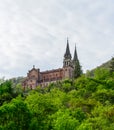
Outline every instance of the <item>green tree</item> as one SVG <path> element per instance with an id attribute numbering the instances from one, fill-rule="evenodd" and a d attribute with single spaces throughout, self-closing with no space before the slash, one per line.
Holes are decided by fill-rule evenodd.
<path id="1" fill-rule="evenodd" d="M 5 77 L 2 77 L 0 80 L 0 85 L 5 82 Z"/>
<path id="2" fill-rule="evenodd" d="M 13 98 L 12 95 L 13 90 L 12 92 L 13 88 L 12 90 L 12 85 L 10 81 L 6 81 L 1 84 L 0 85 L 0 107 L 5 101 L 8 102 Z"/>
<path id="3" fill-rule="evenodd" d="M 111 78 L 110 77 L 110 71 L 108 69 L 102 68 L 97 68 L 94 72 L 94 78 L 96 79 L 103 80 Z"/>
<path id="4" fill-rule="evenodd" d="M 82 71 L 79 60 L 77 60 L 74 64 L 74 78 L 77 78 L 81 76 L 82 72 Z"/>
<path id="5" fill-rule="evenodd" d="M 59 110 L 54 116 L 53 114 L 54 119 L 53 124 L 54 130 L 77 130 L 77 129 L 79 125 L 79 121 L 75 118 L 70 115 L 69 111 L 65 110 L 67 111 L 63 111 Z"/>
<path id="6" fill-rule="evenodd" d="M 110 69 L 111 75 L 114 71 L 114 57 L 112 57 L 110 65 Z"/>
<path id="7" fill-rule="evenodd" d="M 0 84 L 0 95 L 1 95 L 6 92 L 11 93 L 12 93 L 12 85 L 10 81 L 5 81 L 4 83 Z"/>
<path id="8" fill-rule="evenodd" d="M 77 109 L 72 111 L 71 109 L 71 115 L 80 122 L 82 122 L 85 118 L 86 120 L 86 113 L 82 111 L 82 109 L 81 108 L 77 108 Z"/>
<path id="9" fill-rule="evenodd" d="M 28 95 L 25 101 L 26 102 L 28 107 L 32 114 L 32 121 L 31 119 L 30 129 L 39 130 L 48 130 L 48 129 L 50 130 L 51 128 L 50 123 L 51 125 L 50 115 L 52 115 L 56 110 L 57 112 L 57 107 L 54 105 L 53 98 L 49 96 L 51 95 L 47 93 L 48 94 L 43 94 L 33 91 L 32 91 L 30 95 L 29 93 L 29 97 Z"/>
<path id="10" fill-rule="evenodd" d="M 12 100 L 10 103 L 2 105 L 0 108 L 0 128 L 4 130 L 9 130 L 7 129 L 16 130 L 26 130 L 24 129 L 28 130 L 29 129 L 29 125 L 31 120 L 31 116 L 30 112 L 27 107 L 27 106 L 24 102 L 21 97 L 19 97 L 17 98 Z"/>

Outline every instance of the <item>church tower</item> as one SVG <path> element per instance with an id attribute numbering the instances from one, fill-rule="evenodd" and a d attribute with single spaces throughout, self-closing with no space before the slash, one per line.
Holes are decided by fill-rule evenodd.
<path id="1" fill-rule="evenodd" d="M 64 69 L 63 74 L 64 76 L 62 77 L 67 78 L 72 78 L 73 76 L 73 70 L 72 57 L 70 51 L 69 45 L 69 41 L 67 38 L 67 42 L 66 51 L 64 55 L 63 66 L 63 71 Z"/>
<path id="2" fill-rule="evenodd" d="M 67 44 L 66 51 L 64 55 L 63 67 L 73 66 L 72 65 L 72 58 L 69 47 L 69 42 L 67 38 Z"/>
<path id="3" fill-rule="evenodd" d="M 82 72 L 79 60 L 78 59 L 76 47 L 76 44 L 75 46 L 74 57 L 72 62 L 73 64 L 73 70 L 74 68 L 73 72 L 73 76 L 74 78 L 78 78 L 82 73 Z"/>

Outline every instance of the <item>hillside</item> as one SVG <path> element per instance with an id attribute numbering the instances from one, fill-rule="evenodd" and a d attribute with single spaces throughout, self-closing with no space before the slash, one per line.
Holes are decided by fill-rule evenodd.
<path id="1" fill-rule="evenodd" d="M 100 69 L 106 69 L 110 70 L 110 66 L 111 66 L 112 59 L 110 59 L 110 60 L 102 64 L 91 70 L 87 71 L 87 73 L 85 74 L 92 76 L 93 77 L 94 76 L 94 72 L 99 68 Z"/>
<path id="2" fill-rule="evenodd" d="M 110 60 L 106 62 L 99 66 L 100 68 L 104 68 L 109 69 L 110 67 L 111 61 L 113 60 Z"/>
<path id="3" fill-rule="evenodd" d="M 26 89 L 24 91 L 20 85 L 14 88 L 12 83 L 8 80 L 0 85 L 0 129 L 3 130 L 11 129 L 12 130 L 41 130 L 113 130 L 114 128 L 114 72 L 112 75 L 107 69 L 101 68 L 97 68 L 94 73 L 94 77 L 90 78 L 85 75 L 83 75 L 77 79 L 71 80 L 64 80 L 64 81 L 51 84 L 45 88 L 41 88 L 39 85 L 35 90 Z"/>

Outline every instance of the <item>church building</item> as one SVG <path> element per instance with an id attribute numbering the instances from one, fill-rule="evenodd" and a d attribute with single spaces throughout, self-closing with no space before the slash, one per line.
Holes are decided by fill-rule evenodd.
<path id="1" fill-rule="evenodd" d="M 70 79 L 73 78 L 75 66 L 75 64 L 78 60 L 77 52 L 76 50 L 76 46 L 74 52 L 74 56 L 73 60 L 70 52 L 69 43 L 68 39 L 67 38 L 67 43 L 66 50 L 64 56 L 63 63 L 63 67 L 61 68 L 50 70 L 45 71 L 41 72 L 43 71 L 40 72 L 40 69 L 35 68 L 35 66 L 33 66 L 33 67 L 29 72 L 28 70 L 27 76 L 24 80 L 22 84 L 22 85 L 24 88 L 29 87 L 30 89 L 34 89 L 38 86 L 41 85 L 39 86 L 43 87 L 47 86 L 50 82 L 51 83 L 63 80 L 63 79 L 70 78 Z"/>

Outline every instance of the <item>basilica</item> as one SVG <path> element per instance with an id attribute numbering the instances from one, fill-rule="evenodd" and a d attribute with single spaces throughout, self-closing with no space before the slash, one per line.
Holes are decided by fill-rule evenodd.
<path id="1" fill-rule="evenodd" d="M 75 67 L 75 63 L 79 60 L 78 59 L 76 48 L 76 45 L 75 47 L 73 60 L 70 52 L 69 44 L 69 40 L 67 38 L 67 43 L 66 50 L 64 56 L 63 63 L 63 67 L 61 68 L 51 70 L 43 71 L 44 72 L 40 71 L 39 67 L 37 70 L 34 65 L 32 69 L 28 71 L 27 76 L 24 80 L 22 84 L 22 85 L 24 88 L 29 87 L 30 89 L 34 89 L 38 86 L 44 87 L 48 85 L 50 83 L 51 83 L 63 80 L 63 79 L 70 78 L 70 79 L 73 78 L 74 71 Z"/>

